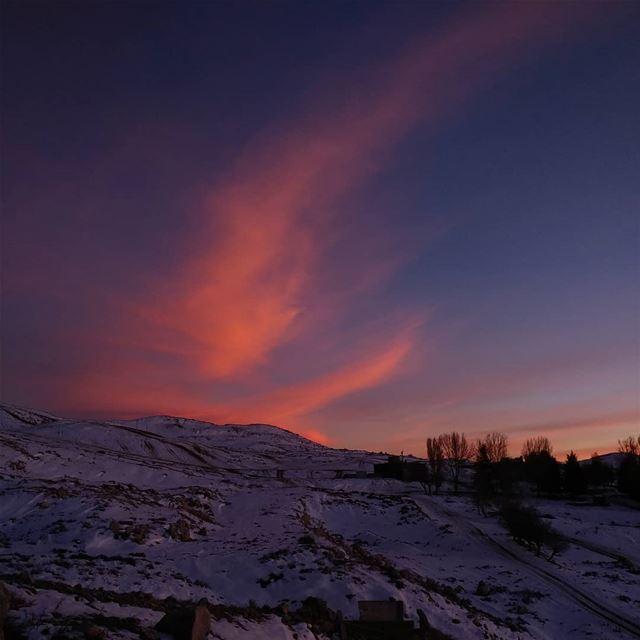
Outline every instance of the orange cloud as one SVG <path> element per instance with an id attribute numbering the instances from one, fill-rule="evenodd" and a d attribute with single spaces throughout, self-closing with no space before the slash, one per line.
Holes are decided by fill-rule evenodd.
<path id="1" fill-rule="evenodd" d="M 499 3 L 484 12 L 467 12 L 439 32 L 422 37 L 375 70 L 365 70 L 370 82 L 345 99 L 321 96 L 308 112 L 282 129 L 270 132 L 246 148 L 233 169 L 214 186 L 201 220 L 199 237 L 192 240 L 195 254 L 173 283 L 163 284 L 141 311 L 145 324 L 154 323 L 164 330 L 159 348 L 164 350 L 168 339 L 206 376 L 218 378 L 241 375 L 266 362 L 275 348 L 290 341 L 313 322 L 313 307 L 323 302 L 313 299 L 313 283 L 322 278 L 324 253 L 336 232 L 334 204 L 377 168 L 384 154 L 419 122 L 437 121 L 498 73 L 514 63 L 522 53 L 557 30 L 562 12 L 539 6 L 535 8 Z M 155 334 L 145 326 L 143 340 Z"/>
<path id="2" fill-rule="evenodd" d="M 300 435 L 310 440 L 319 444 L 325 445 L 329 445 L 331 441 L 327 435 L 319 431 L 311 429 L 312 430 L 304 430 L 300 431 Z"/>
<path id="3" fill-rule="evenodd" d="M 349 394 L 378 385 L 388 379 L 397 372 L 400 365 L 412 346 L 412 338 L 406 335 L 399 338 L 391 345 L 365 358 L 316 378 L 280 389 L 266 398 L 258 399 L 257 404 L 258 409 L 276 420 L 285 420 L 295 416 L 311 412 Z"/>
<path id="4" fill-rule="evenodd" d="M 53 381 L 48 378 L 42 381 L 45 396 L 51 398 L 47 404 L 56 408 L 60 415 L 90 418 L 132 418 L 150 415 L 172 415 L 226 421 L 227 410 L 201 398 L 178 384 L 172 384 L 166 379 L 157 377 L 152 367 L 136 367 L 134 361 L 126 361 L 122 370 L 112 369 L 98 370 L 81 374 L 74 374 Z"/>
<path id="5" fill-rule="evenodd" d="M 267 422 L 283 425 L 347 395 L 381 384 L 396 375 L 413 346 L 417 329 L 421 326 L 422 320 L 415 319 L 412 324 L 405 325 L 398 336 L 389 338 L 378 333 L 366 339 L 364 344 L 345 353 L 343 359 L 347 363 L 335 367 L 328 373 L 313 376 L 305 381 L 276 387 L 273 391 L 259 394 L 249 393 L 232 400 L 212 401 L 198 392 L 195 384 L 170 384 L 171 378 L 163 370 L 141 359 L 134 361 L 114 377 L 112 370 L 119 358 L 108 359 L 93 370 L 47 385 L 48 391 L 53 397 L 64 397 L 70 388 L 76 391 L 71 401 L 74 415 L 114 417 L 114 413 L 123 418 L 160 413 L 172 415 L 183 415 L 219 423 L 230 422 Z M 310 438 L 323 443 L 328 442 L 327 436 L 318 436 L 321 432 L 316 429 L 309 429 L 318 437 Z M 381 340 L 382 346 L 372 345 L 372 340 Z"/>
<path id="6" fill-rule="evenodd" d="M 544 48 L 551 38 L 565 33 L 569 21 L 575 22 L 576 10 L 567 11 L 551 4 L 496 3 L 461 12 L 458 18 L 416 39 L 391 59 L 361 71 L 352 88 L 344 94 L 325 87 L 309 103 L 307 112 L 289 119 L 282 127 L 271 129 L 245 148 L 225 174 L 216 180 L 197 217 L 199 232 L 184 243 L 190 257 L 172 277 L 151 287 L 145 298 L 124 305 L 127 312 L 114 332 L 120 349 L 118 363 L 109 363 L 94 377 L 75 376 L 73 394 L 78 407 L 84 403 L 130 411 L 148 405 L 150 410 L 233 419 L 251 413 L 256 420 L 290 419 L 316 410 L 344 396 L 385 382 L 398 371 L 417 338 L 400 323 L 381 341 L 386 346 L 350 364 L 326 368 L 303 383 L 283 383 L 271 393 L 254 387 L 251 375 L 266 365 L 276 368 L 275 352 L 296 341 L 300 351 L 313 354 L 317 332 L 332 314 L 345 314 L 358 305 L 351 295 L 334 295 L 348 288 L 350 274 L 332 270 L 330 250 L 341 231 L 339 204 L 379 168 L 392 148 L 420 123 L 437 124 L 535 47 Z M 381 268 L 375 252 L 370 252 L 362 264 L 350 266 L 375 280 L 388 277 L 388 269 Z M 221 384 L 245 385 L 240 399 L 216 396 Z M 149 360 L 137 375 L 129 372 L 140 358 Z M 405 257 L 388 261 L 397 268 Z M 335 307 L 327 309 L 329 296 Z"/>

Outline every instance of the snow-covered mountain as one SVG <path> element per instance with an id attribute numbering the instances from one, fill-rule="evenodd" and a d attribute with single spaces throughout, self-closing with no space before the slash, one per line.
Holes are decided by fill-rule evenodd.
<path id="1" fill-rule="evenodd" d="M 266 425 L 214 425 L 182 418 L 156 416 L 126 421 L 69 420 L 38 411 L 0 405 L 0 575 L 14 598 L 10 622 L 28 637 L 77 637 L 84 624 L 104 628 L 109 638 L 154 637 L 151 629 L 171 605 L 207 598 L 213 616 L 211 638 L 330 639 L 334 612 L 340 610 L 348 620 L 357 618 L 359 600 L 396 598 L 404 603 L 407 615 L 414 621 L 420 608 L 443 638 L 535 638 L 640 637 L 640 512 L 626 507 L 583 507 L 557 502 L 540 506 L 557 528 L 574 541 L 567 552 L 550 563 L 512 543 L 495 518 L 478 516 L 469 498 L 426 496 L 419 485 L 372 477 L 373 464 L 383 459 L 379 454 L 329 448 L 277 427 Z"/>
<path id="2" fill-rule="evenodd" d="M 608 465 L 615 469 L 617 469 L 621 464 L 625 456 L 625 453 L 615 452 L 611 452 L 595 456 L 602 463 Z M 592 462 L 592 458 L 587 458 L 579 462 L 583 466 L 588 465 Z"/>

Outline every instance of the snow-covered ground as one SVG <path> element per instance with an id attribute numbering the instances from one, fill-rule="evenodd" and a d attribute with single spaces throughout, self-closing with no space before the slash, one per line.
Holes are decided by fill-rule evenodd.
<path id="1" fill-rule="evenodd" d="M 165 416 L 113 422 L 64 420 L 45 413 L 5 407 L 0 412 L 0 575 L 14 598 L 13 622 L 23 626 L 29 638 L 51 637 L 57 629 L 64 634 L 89 622 L 109 629 L 108 638 L 137 638 L 155 624 L 173 600 L 192 603 L 207 597 L 213 613 L 212 637 L 297 640 L 328 638 L 306 598 L 319 598 L 348 618 L 357 618 L 359 599 L 402 599 L 408 616 L 417 621 L 417 609 L 423 609 L 432 625 L 453 638 L 640 638 L 640 511 L 625 507 L 576 506 L 560 500 L 537 505 L 555 528 L 575 542 L 552 563 L 511 542 L 495 516 L 481 517 L 466 497 L 426 496 L 418 484 L 365 477 L 381 455 L 325 447 L 283 430 L 268 425 L 222 426 Z"/>

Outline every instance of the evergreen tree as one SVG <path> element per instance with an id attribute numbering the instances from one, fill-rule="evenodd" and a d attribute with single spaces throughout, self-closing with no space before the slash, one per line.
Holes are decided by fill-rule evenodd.
<path id="1" fill-rule="evenodd" d="M 500 491 L 504 496 L 510 496 L 514 494 L 516 488 L 516 484 L 524 479 L 524 475 L 523 462 L 521 458 L 510 458 L 504 457 L 494 466 Z"/>
<path id="2" fill-rule="evenodd" d="M 621 492 L 628 494 L 636 499 L 640 499 L 640 456 L 631 453 L 627 453 L 621 463 L 618 473 L 618 487 Z"/>
<path id="3" fill-rule="evenodd" d="M 597 452 L 594 452 L 591 457 L 590 463 L 585 468 L 588 485 L 594 488 L 601 488 L 609 485 L 615 480 L 615 473 L 613 467 L 603 462 Z"/>
<path id="4" fill-rule="evenodd" d="M 567 456 L 567 460 L 564 466 L 564 480 L 565 490 L 575 495 L 585 493 L 587 486 L 586 477 L 578 461 L 575 453 L 572 450 Z"/>
<path id="5" fill-rule="evenodd" d="M 544 450 L 539 452 L 531 453 L 525 458 L 525 472 L 527 479 L 535 484 L 538 493 L 556 493 L 560 491 L 562 485 L 559 465 L 556 459 L 547 451 Z"/>

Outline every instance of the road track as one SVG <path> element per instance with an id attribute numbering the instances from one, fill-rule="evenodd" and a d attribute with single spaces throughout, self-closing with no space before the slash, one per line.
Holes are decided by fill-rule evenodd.
<path id="1" fill-rule="evenodd" d="M 640 638 L 640 621 L 635 621 L 599 601 L 559 576 L 529 560 L 524 552 L 517 553 L 491 536 L 481 528 L 470 521 L 462 515 L 448 509 L 437 500 L 429 500 L 428 507 L 423 498 L 419 500 L 414 500 L 419 507 L 432 508 L 451 520 L 453 520 L 459 529 L 478 538 L 491 547 L 500 555 L 525 567 L 529 572 L 534 574 L 566 595 L 574 602 L 631 635 Z"/>

